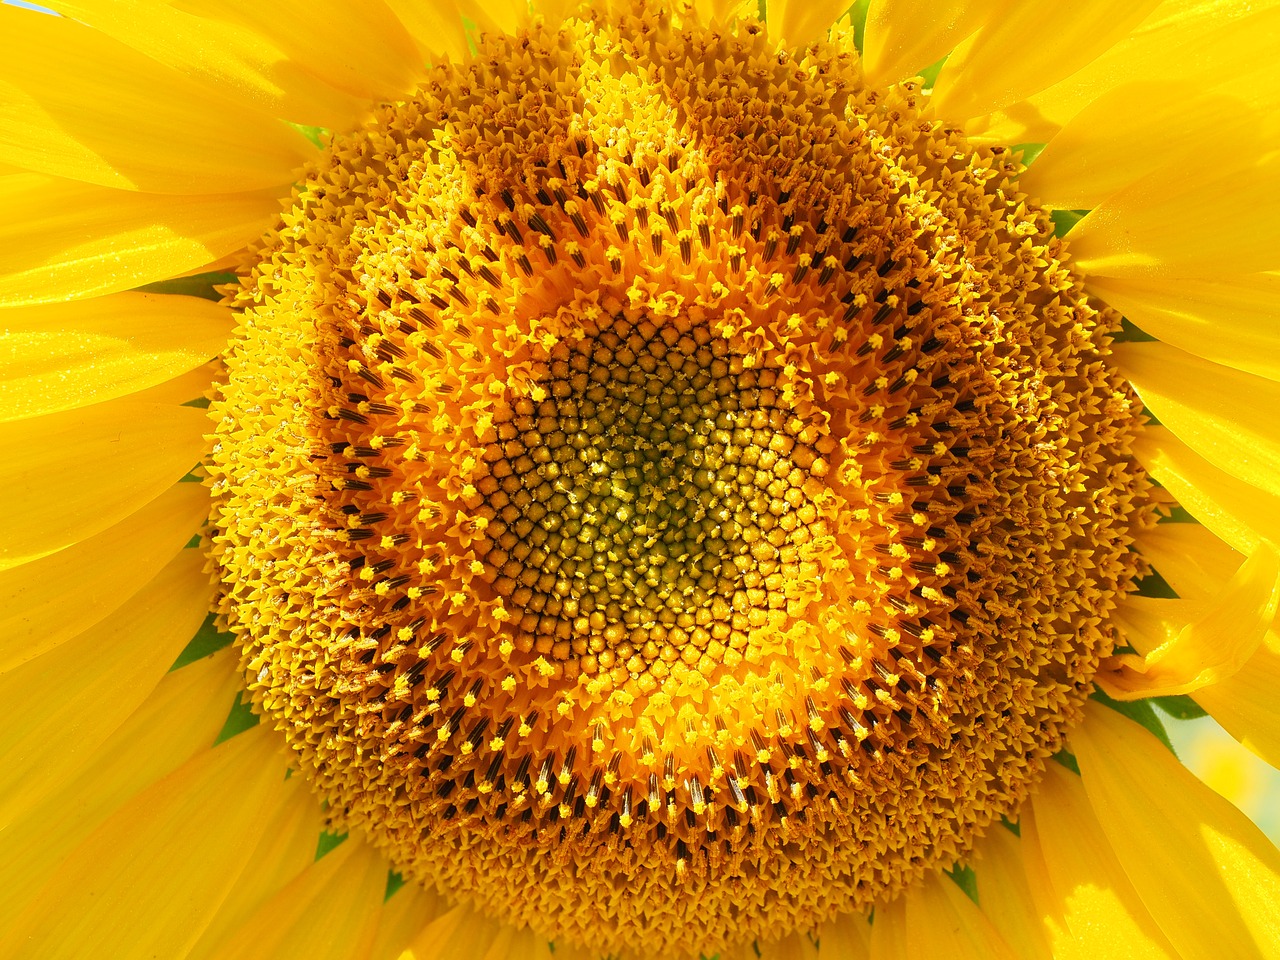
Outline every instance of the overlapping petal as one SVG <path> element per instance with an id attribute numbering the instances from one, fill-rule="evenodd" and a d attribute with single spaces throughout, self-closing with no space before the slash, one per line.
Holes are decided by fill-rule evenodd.
<path id="1" fill-rule="evenodd" d="M 267 112 L 235 105 L 210 85 L 194 81 L 100 32 L 68 18 L 41 15 L 0 5 L 0 33 L 6 37 L 4 62 L 0 69 L 0 161 L 34 171 L 114 188 L 177 194 L 242 192 L 286 185 L 311 150 L 304 136 Z"/>
<path id="2" fill-rule="evenodd" d="M 0 178 L 0 307 L 51 303 L 118 292 L 192 271 L 245 246 L 263 234 L 280 208 L 280 191 L 169 196 L 113 189 L 35 173 L 22 173 Z"/>
<path id="3" fill-rule="evenodd" d="M 0 493 L 9 508 L 0 527 L 0 571 L 43 557 L 95 535 L 142 508 L 171 487 L 197 464 L 203 453 L 206 419 L 203 410 L 169 404 L 139 402 L 127 397 L 76 410 L 0 425 L 0 447 L 23 454 L 0 460 Z"/>
<path id="4" fill-rule="evenodd" d="M 1085 723 L 1072 737 L 1089 801 L 1113 850 L 1145 906 L 1175 949 L 1185 958 L 1239 957 L 1243 960 L 1260 960 L 1280 955 L 1280 922 L 1274 908 L 1280 901 L 1280 852 L 1246 816 L 1200 781 L 1150 733 L 1132 721 L 1098 704 L 1089 704 Z"/>
<path id="5" fill-rule="evenodd" d="M 0 338 L 0 421 L 54 413 L 128 395 L 157 385 L 205 363 L 222 351 L 234 325 L 229 311 L 209 301 L 192 297 L 126 293 L 117 296 L 7 310 Z"/>
<path id="6" fill-rule="evenodd" d="M 0 955 L 25 960 L 72 960 L 92 955 L 181 957 L 197 941 L 247 865 L 255 845 L 285 794 L 286 783 L 278 746 L 268 730 L 257 728 L 196 756 L 169 775 L 141 791 L 103 821 L 56 869 L 10 928 L 0 935 Z"/>

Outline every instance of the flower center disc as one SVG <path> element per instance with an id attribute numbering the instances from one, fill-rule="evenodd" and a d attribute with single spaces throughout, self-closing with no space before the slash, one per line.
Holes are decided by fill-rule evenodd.
<path id="1" fill-rule="evenodd" d="M 1088 304 L 1046 217 L 1017 192 L 1018 163 L 924 117 L 915 85 L 867 91 L 847 33 L 797 55 L 773 48 L 755 21 L 715 30 L 643 13 L 488 39 L 472 64 L 434 68 L 414 99 L 381 107 L 366 129 L 336 139 L 241 279 L 242 326 L 215 411 L 213 553 L 253 701 L 285 736 L 335 821 L 376 843 L 402 872 L 551 938 L 646 956 L 695 954 L 780 935 L 892 896 L 927 870 L 953 862 L 992 820 L 1015 810 L 1079 713 L 1098 662 L 1115 641 L 1106 615 L 1136 574 L 1127 531 L 1147 519 L 1144 476 L 1128 455 L 1138 404 L 1105 362 L 1111 317 Z"/>

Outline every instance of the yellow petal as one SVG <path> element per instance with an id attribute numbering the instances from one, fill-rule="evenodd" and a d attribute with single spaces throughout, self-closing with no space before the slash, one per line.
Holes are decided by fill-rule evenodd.
<path id="1" fill-rule="evenodd" d="M 767 6 L 767 25 L 771 36 L 791 48 L 802 47 L 810 41 L 823 35 L 850 6 L 843 0 L 772 0 Z"/>
<path id="2" fill-rule="evenodd" d="M 353 127 L 370 107 L 368 101 L 337 90 L 308 70 L 305 64 L 268 39 L 289 29 L 293 13 L 276 3 L 258 5 L 258 26 L 243 25 L 189 11 L 155 0 L 50 0 L 50 5 L 65 16 L 72 17 L 238 103 L 293 122 L 344 130 Z M 306 51 L 319 59 L 331 51 Z"/>
<path id="3" fill-rule="evenodd" d="M 397 960 L 554 960 L 549 943 L 528 930 L 520 931 L 492 920 L 465 907 L 458 907 L 437 915 L 425 925 L 398 956 Z M 596 960 L 596 952 L 561 943 L 554 951 L 555 960 Z"/>
<path id="4" fill-rule="evenodd" d="M 93 755 L 94 750 L 142 703 L 195 633 L 207 611 L 212 592 L 201 555 L 195 550 L 180 553 L 127 604 L 87 631 L 35 659 L 0 676 L 0 703 L 6 704 L 5 739 L 0 748 L 0 825 L 6 824 L 79 771 Z"/>
<path id="5" fill-rule="evenodd" d="M 32 170 L 111 187 L 166 193 L 223 193 L 253 190 L 289 183 L 312 150 L 303 135 L 267 114 L 235 104 L 205 85 L 191 80 L 115 40 L 68 18 L 38 15 L 9 6 L 0 6 L 0 36 L 4 36 L 4 56 L 0 63 L 0 160 Z"/>
<path id="6" fill-rule="evenodd" d="M 1270 65 L 1280 48 L 1272 39 L 1268 56 L 1251 60 L 1239 42 L 1200 44 L 1194 57 L 1184 57 L 1185 68 L 1178 77 L 1139 77 L 1121 86 L 1100 92 L 1052 137 L 1022 180 L 1022 189 L 1051 206 L 1090 209 L 1160 165 L 1200 164 L 1204 141 L 1211 136 L 1217 153 L 1245 152 L 1257 155 L 1271 150 L 1276 141 L 1276 114 L 1280 93 L 1280 80 Z M 1251 29 L 1280 30 L 1280 10 L 1273 10 Z M 1242 28 L 1236 23 L 1230 33 L 1239 34 Z"/>
<path id="7" fill-rule="evenodd" d="M 497 32 L 511 34 L 529 19 L 530 7 L 526 0 L 460 0 L 458 6 L 461 13 L 479 26 L 482 32 Z"/>
<path id="8" fill-rule="evenodd" d="M 222 350 L 233 327 L 230 310 L 197 297 L 126 293 L 110 297 L 6 310 L 4 331 L 0 331 L 0 421 L 36 416 L 108 400 L 154 386 L 207 362 Z"/>
<path id="9" fill-rule="evenodd" d="M 186 960 L 206 960 L 226 953 L 220 949 L 230 937 L 284 890 L 288 884 L 312 866 L 323 824 L 321 805 L 303 777 L 293 776 L 286 783 L 283 796 L 248 861 L 249 866 L 240 877 Z"/>
<path id="10" fill-rule="evenodd" d="M 1265 492 L 1214 467 L 1171 434 L 1166 428 L 1153 426 L 1144 430 L 1134 445 L 1135 452 L 1146 470 L 1210 531 L 1244 555 L 1254 552 L 1265 539 L 1280 544 L 1280 496 Z"/>
<path id="11" fill-rule="evenodd" d="M 905 896 L 900 896 L 887 904 L 877 905 L 870 940 L 870 960 L 915 960 L 908 950 L 908 933 Z"/>
<path id="12" fill-rule="evenodd" d="M 1161 342 L 1117 344 L 1114 357 L 1122 373 L 1129 379 L 1152 414 L 1176 436 L 1217 468 L 1272 494 L 1280 494 L 1280 423 L 1274 413 L 1280 409 L 1280 383 L 1215 364 Z"/>
<path id="13" fill-rule="evenodd" d="M 1085 724 L 1072 734 L 1071 741 L 1090 801 L 1111 844 L 1137 892 L 1172 944 L 1185 957 L 1272 958 L 1280 955 L 1280 922 L 1275 909 L 1280 900 L 1280 852 L 1245 815 L 1201 782 L 1143 727 L 1099 704 L 1088 703 Z"/>
<path id="14" fill-rule="evenodd" d="M 1150 83 L 1175 85 L 1205 72 L 1211 79 L 1214 73 L 1198 69 L 1203 63 L 1217 69 L 1235 57 L 1243 65 L 1268 63 L 1274 60 L 1277 26 L 1275 15 L 1276 0 L 1261 0 L 1247 4 L 1224 4 L 1215 0 L 1168 0 L 1132 31 L 1131 35 L 1064 80 L 982 121 L 980 140 L 1007 144 L 1049 141 L 1085 107 L 1110 91 Z"/>
<path id="15" fill-rule="evenodd" d="M 935 85 L 934 108 L 939 116 L 958 121 L 999 110 L 1048 87 L 1082 67 L 1120 41 L 1156 6 L 1159 0 L 1144 0 L 1119 7 L 1106 0 L 1088 0 L 1071 4 L 1013 4 L 949 57 Z"/>
<path id="16" fill-rule="evenodd" d="M 1139 653 L 1145 655 L 1176 639 L 1179 634 L 1207 610 L 1210 603 L 1203 600 L 1172 599 L 1137 596 L 1128 596 L 1114 613 L 1113 617 L 1122 634 L 1124 641 Z"/>
<path id="17" fill-rule="evenodd" d="M 755 16 L 759 6 L 752 0 L 692 0 L 694 9 L 700 21 L 704 23 L 721 23 L 743 15 Z"/>
<path id="18" fill-rule="evenodd" d="M 362 960 L 368 956 L 376 934 L 388 869 L 386 861 L 366 843 L 351 838 L 319 860 L 312 863 L 206 955 L 233 960 L 274 960 L 281 957 L 297 957 L 309 960 Z"/>
<path id="19" fill-rule="evenodd" d="M 198 408 L 139 403 L 124 399 L 57 414 L 0 425 L 0 448 L 12 452 L 0 460 L 0 499 L 7 507 L 0 525 L 0 571 L 47 555 L 98 533 L 154 500 L 193 467 L 202 455 L 207 418 Z"/>
<path id="20" fill-rule="evenodd" d="M 1205 614 L 1144 655 L 1121 654 L 1104 659 L 1096 679 L 1105 692 L 1117 700 L 1131 700 L 1149 696 L 1168 696 L 1185 694 L 1222 681 L 1236 673 L 1254 653 L 1275 616 L 1280 598 L 1280 556 L 1271 545 L 1264 545 L 1241 566 L 1220 597 Z"/>
<path id="21" fill-rule="evenodd" d="M 757 953 L 759 960 L 815 960 L 819 955 L 819 951 L 811 939 L 803 933 L 795 932 L 780 940 L 756 944 L 753 952 Z"/>
<path id="22" fill-rule="evenodd" d="M 1220 684 L 1200 689 L 1193 694 L 1194 699 L 1240 743 L 1276 768 L 1280 770 L 1280 712 L 1276 708 L 1276 691 L 1280 689 L 1280 627 L 1273 623 L 1260 646 L 1244 668 Z"/>
<path id="23" fill-rule="evenodd" d="M 1280 246 L 1255 241 L 1266 236 L 1280 214 L 1280 152 L 1244 152 L 1225 146 L 1210 163 L 1167 162 L 1112 194 L 1072 228 L 1070 248 L 1085 275 L 1129 279 L 1247 275 L 1280 267 Z"/>
<path id="24" fill-rule="evenodd" d="M 203 16 L 224 28 L 232 26 L 250 30 L 267 40 L 286 58 L 331 87 L 367 103 L 394 98 L 409 91 L 423 78 L 422 62 L 411 36 L 383 0 L 363 0 L 357 5 L 345 3 L 327 3 L 318 11 L 314 0 L 274 0 L 265 11 L 264 5 L 254 0 L 219 0 L 195 6 Z"/>
<path id="25" fill-rule="evenodd" d="M 1180 960 L 1134 889 L 1101 827 L 1078 776 L 1051 761 L 1029 812 L 1025 809 L 1021 822 L 1024 862 L 1032 895 L 1043 918 L 1055 960 L 1095 960 L 1100 957 L 1123 957 L 1127 960 Z"/>
<path id="26" fill-rule="evenodd" d="M 262 235 L 280 211 L 279 191 L 225 195 L 167 196 L 115 190 L 38 174 L 21 174 L 0 178 L 0 207 L 6 214 L 0 221 L 0 307 L 21 306 L 112 293 L 175 276 L 247 245 Z"/>
<path id="27" fill-rule="evenodd" d="M 976 871 L 979 900 L 982 911 L 1016 955 L 1023 960 L 1053 960 L 1045 933 L 1044 925 L 1032 898 L 1023 864 L 1020 838 L 1003 826 L 991 826 L 986 837 L 978 841 Z"/>
<path id="28" fill-rule="evenodd" d="M 232 651 L 225 650 L 166 675 L 138 709 L 96 751 L 83 771 L 0 833 L 0 875 L 6 879 L 0 886 L 0 930 L 7 930 L 69 852 L 133 796 L 178 768 L 195 754 L 206 752 L 223 725 L 240 683 Z"/>
<path id="29" fill-rule="evenodd" d="M 1098 98 L 1073 118 L 1047 145 L 1022 180 L 1021 189 L 1050 207 L 1089 210 L 1162 165 L 1201 163 L 1204 139 L 1211 134 L 1217 149 L 1225 153 L 1264 154 L 1275 141 L 1274 112 L 1277 91 L 1268 84 L 1242 83 L 1243 90 L 1267 89 L 1270 95 L 1256 107 L 1248 106 L 1232 95 L 1204 91 L 1198 82 L 1185 80 L 1116 89 Z M 1275 71 L 1260 69 L 1258 79 L 1272 80 Z"/>
<path id="30" fill-rule="evenodd" d="M 951 52 L 956 45 L 981 27 L 1002 16 L 1009 4 L 1003 0 L 976 2 L 972 0 L 873 0 L 868 9 L 864 33 L 863 54 L 864 71 L 869 84 L 883 86 L 914 75 Z"/>
<path id="31" fill-rule="evenodd" d="M 1280 326 L 1274 322 L 1275 303 L 1280 302 L 1280 275 L 1265 273 L 1219 279 L 1186 278 L 1160 279 L 1086 277 L 1087 288 L 1155 338 L 1210 361 L 1273 380 L 1280 380 Z"/>
<path id="32" fill-rule="evenodd" d="M 370 960 L 397 960 L 409 945 L 414 936 L 435 917 L 449 909 L 447 905 L 439 895 L 410 882 L 396 891 L 383 906 L 377 937 L 370 953 Z M 556 957 L 560 957 L 561 950 L 557 950 Z"/>
<path id="33" fill-rule="evenodd" d="M 144 403 L 156 403 L 169 406 L 189 404 L 205 398 L 211 386 L 221 375 L 220 361 L 216 359 L 193 370 L 123 398 L 131 402 Z"/>
<path id="34" fill-rule="evenodd" d="M 463 19 L 455 4 L 449 3 L 422 3 L 417 0 L 387 0 L 387 5 L 402 23 L 417 45 L 421 56 L 434 62 L 441 62 L 446 59 L 455 63 L 465 62 L 469 57 L 469 49 Z"/>
<path id="35" fill-rule="evenodd" d="M 1042 851 L 1032 805 L 1028 803 L 1021 809 L 1019 822 L 1021 839 L 1019 850 L 1028 893 L 1033 903 L 1034 915 L 1039 918 L 1039 929 L 1048 945 L 1049 955 L 1056 960 L 1075 960 L 1082 952 L 1071 932 L 1066 916 L 1068 908 L 1061 895 L 1054 889 Z"/>
<path id="36" fill-rule="evenodd" d="M 818 928 L 815 934 L 819 949 L 818 954 L 822 960 L 870 960 L 871 925 L 866 915 L 859 913 L 851 913 L 842 915 Z"/>
<path id="37" fill-rule="evenodd" d="M 397 960 L 473 960 L 484 955 L 501 933 L 503 925 L 478 915 L 467 907 L 456 907 L 438 916 L 425 926 L 402 953 Z"/>
<path id="38" fill-rule="evenodd" d="M 198 530 L 208 511 L 208 493 L 196 483 L 177 484 L 133 515 L 101 533 L 47 557 L 0 573 L 0 674 L 51 649 L 96 624 L 128 601 L 178 553 Z"/>
<path id="39" fill-rule="evenodd" d="M 1159 523 L 1154 529 L 1142 532 L 1139 539 L 1139 549 L 1181 598 L 1200 603 L 1217 598 L 1245 559 L 1198 523 Z"/>
<path id="40" fill-rule="evenodd" d="M 260 726 L 198 756 L 136 796 L 100 825 L 58 868 L 11 929 L 0 935 L 0 955 L 20 960 L 76 960 L 93 956 L 181 957 L 198 938 L 240 874 L 285 790 L 284 767 L 274 733 Z"/>
<path id="41" fill-rule="evenodd" d="M 908 957 L 946 957 L 958 960 L 1016 960 L 1015 955 L 982 911 L 950 879 L 938 872 L 931 872 L 923 880 L 910 887 L 905 895 Z"/>

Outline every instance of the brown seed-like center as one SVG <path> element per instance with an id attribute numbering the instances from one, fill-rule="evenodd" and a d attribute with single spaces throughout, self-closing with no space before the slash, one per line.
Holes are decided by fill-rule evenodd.
<path id="1" fill-rule="evenodd" d="M 590 336 L 560 344 L 534 374 L 537 396 L 517 403 L 509 418 L 495 424 L 497 439 L 484 454 L 490 474 L 477 485 L 485 501 L 487 551 L 481 547 L 496 592 L 521 613 L 511 623 L 518 644 L 629 688 L 639 696 L 657 691 L 676 660 L 707 673 L 740 664 L 755 628 L 800 614 L 819 571 L 801 559 L 803 547 L 827 532 L 812 495 L 814 475 L 823 471 L 817 431 L 784 402 L 778 370 L 752 368 L 705 324 L 684 332 L 643 319 L 634 325 L 620 316 Z"/>

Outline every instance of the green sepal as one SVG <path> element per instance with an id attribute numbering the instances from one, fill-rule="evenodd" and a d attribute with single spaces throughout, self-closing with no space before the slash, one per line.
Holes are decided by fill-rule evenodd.
<path id="1" fill-rule="evenodd" d="M 218 631 L 215 626 L 215 615 L 209 614 L 169 669 L 173 671 L 211 655 L 231 644 L 234 638 L 232 634 Z"/>

